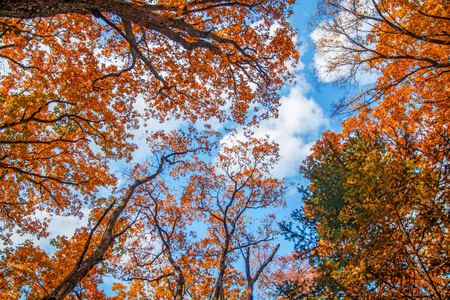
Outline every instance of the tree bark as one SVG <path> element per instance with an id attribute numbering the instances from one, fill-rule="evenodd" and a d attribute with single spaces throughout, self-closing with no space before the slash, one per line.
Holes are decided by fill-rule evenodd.
<path id="1" fill-rule="evenodd" d="M 128 189 L 122 198 L 119 205 L 112 213 L 107 222 L 106 227 L 103 232 L 101 241 L 94 251 L 88 258 L 84 259 L 81 258 L 69 275 L 65 277 L 61 283 L 46 296 L 42 300 L 63 300 L 75 287 L 89 272 L 93 267 L 104 259 L 104 255 L 113 244 L 117 237 L 114 233 L 114 228 L 118 219 L 138 187 L 154 179 L 161 173 L 166 162 L 171 163 L 167 158 L 180 153 L 175 153 L 168 156 L 163 156 L 156 171 L 151 175 L 140 180 L 136 180 Z"/>

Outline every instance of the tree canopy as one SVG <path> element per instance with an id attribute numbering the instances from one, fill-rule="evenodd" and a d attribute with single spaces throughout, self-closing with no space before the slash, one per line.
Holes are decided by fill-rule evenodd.
<path id="1" fill-rule="evenodd" d="M 326 132 L 314 145 L 311 154 L 299 170 L 310 183 L 302 189 L 304 206 L 293 213 L 291 222 L 284 223 L 283 228 L 288 238 L 296 242 L 298 258 L 309 260 L 311 271 L 306 285 L 298 285 L 299 279 L 285 277 L 285 282 L 278 285 L 278 291 L 291 299 L 445 299 L 449 297 L 449 169 L 449 85 L 448 74 L 450 47 L 450 11 L 446 1 L 322 1 L 316 20 L 317 48 L 321 57 L 326 59 L 330 78 L 354 79 L 361 69 L 378 75 L 376 83 L 354 97 L 338 104 L 338 108 L 351 113 L 343 122 L 341 133 Z"/>
<path id="2" fill-rule="evenodd" d="M 268 142 L 253 140 L 253 150 L 241 147 L 227 150 L 229 159 L 248 150 L 253 154 L 246 158 L 247 165 L 239 165 L 239 160 L 220 161 L 219 165 L 209 165 L 211 151 L 217 147 L 221 135 L 207 126 L 204 130 L 194 128 L 197 120 L 255 124 L 261 119 L 276 115 L 279 97 L 276 93 L 286 81 L 292 78 L 290 71 L 299 57 L 294 42 L 295 33 L 288 21 L 293 1 L 264 0 L 220 1 L 127 1 L 123 0 L 79 1 L 24 1 L 0 1 L 0 58 L 2 62 L 0 77 L 0 160 L 1 198 L 0 207 L 1 233 L 0 294 L 2 298 L 19 299 L 26 297 L 53 299 L 104 299 L 109 297 L 98 287 L 106 274 L 131 283 L 115 286 L 119 299 L 156 295 L 168 286 L 174 289 L 163 297 L 176 299 L 209 297 L 204 286 L 208 285 L 215 299 L 233 299 L 245 292 L 236 288 L 247 283 L 250 291 L 256 277 L 250 272 L 246 281 L 231 267 L 239 252 L 250 260 L 253 245 L 271 240 L 270 221 L 256 225 L 267 229 L 267 235 L 250 235 L 245 231 L 247 210 L 282 204 L 282 183 L 267 177 L 267 167 L 277 160 L 276 147 Z M 112 161 L 130 161 L 134 150 L 133 131 L 143 124 L 155 120 L 162 122 L 172 119 L 184 120 L 188 126 L 177 132 L 149 130 L 146 138 L 149 149 L 148 161 L 130 166 L 128 174 L 120 178 L 110 170 Z M 15 233 L 42 238 L 48 235 L 47 227 L 53 216 L 81 215 L 81 208 L 89 210 L 89 225 L 77 229 L 73 237 L 59 236 L 51 241 L 55 253 L 40 248 L 29 241 L 17 246 L 12 239 Z M 191 236 L 194 220 L 206 222 L 209 231 L 198 237 Z M 187 199 L 187 194 L 195 192 L 198 198 Z M 192 263 L 192 270 L 183 267 Z"/>
<path id="3" fill-rule="evenodd" d="M 311 183 L 303 198 L 304 208 L 294 214 L 294 219 L 303 224 L 292 238 L 297 242 L 299 254 L 310 258 L 320 275 L 316 277 L 316 284 L 307 296 L 324 294 L 328 298 L 361 299 L 388 299 L 397 298 L 420 299 L 447 299 L 449 294 L 448 261 L 449 248 L 448 237 L 449 218 L 448 195 L 448 166 L 442 165 L 430 167 L 422 164 L 413 153 L 406 155 L 386 150 L 386 143 L 380 139 L 369 140 L 361 137 L 343 139 L 336 135 L 330 134 L 314 147 L 314 155 L 310 157 L 302 170 Z M 314 235 L 310 241 L 305 242 L 302 235 Z M 288 223 L 285 228 L 288 232 L 296 230 Z"/>

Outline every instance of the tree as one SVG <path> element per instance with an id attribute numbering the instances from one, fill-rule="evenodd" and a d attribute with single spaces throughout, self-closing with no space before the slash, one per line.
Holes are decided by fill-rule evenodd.
<path id="1" fill-rule="evenodd" d="M 202 163 L 197 164 L 195 175 L 189 175 L 189 179 L 178 198 L 163 180 L 148 186 L 141 198 L 134 203 L 134 209 L 139 211 L 144 217 L 134 225 L 134 232 L 124 246 L 126 258 L 117 257 L 114 266 L 118 277 L 130 282 L 129 286 L 117 285 L 115 289 L 120 290 L 119 297 L 137 297 L 138 292 L 148 298 L 173 299 L 252 299 L 253 287 L 269 262 L 273 259 L 278 247 L 268 248 L 269 255 L 252 274 L 249 260 L 254 248 L 273 239 L 276 232 L 272 226 L 271 215 L 259 220 L 251 217 L 253 209 L 272 208 L 284 204 L 284 187 L 282 182 L 266 177 L 263 172 L 277 157 L 277 146 L 253 139 L 245 142 L 238 142 L 229 148 L 223 148 L 216 167 Z M 246 265 L 245 276 L 241 274 L 234 264 L 242 256 Z"/>
<path id="2" fill-rule="evenodd" d="M 311 182 L 303 198 L 305 204 L 302 213 L 296 212 L 296 220 L 302 233 L 314 236 L 312 245 L 298 243 L 299 251 L 306 250 L 311 264 L 318 272 L 315 289 L 321 295 L 331 299 L 389 299 L 396 298 L 419 299 L 446 299 L 449 295 L 449 255 L 448 230 L 450 223 L 448 211 L 449 199 L 449 179 L 448 152 L 442 157 L 441 164 L 430 166 L 417 159 L 417 155 L 412 151 L 406 157 L 403 150 L 395 151 L 386 147 L 386 142 L 380 138 L 348 137 L 328 133 L 314 147 L 313 154 L 308 158 L 302 171 Z M 284 228 L 287 233 L 295 232 L 292 238 L 298 240 L 299 233 L 290 224 Z"/>
<path id="3" fill-rule="evenodd" d="M 144 165 L 136 165 L 130 185 L 124 187 L 107 199 L 97 197 L 92 200 L 92 208 L 88 227 L 78 228 L 72 240 L 60 235 L 51 242 L 58 250 L 53 256 L 30 243 L 15 248 L 9 247 L 2 252 L 2 270 L 4 274 L 1 284 L 5 287 L 2 291 L 4 297 L 19 299 L 24 292 L 27 296 L 41 297 L 45 295 L 44 299 L 63 299 L 78 285 L 81 290 L 86 290 L 87 297 L 103 293 L 98 290 L 97 284 L 102 282 L 101 277 L 105 272 L 106 262 L 115 253 L 122 253 L 122 244 L 128 230 L 134 226 L 140 217 L 140 213 L 134 213 L 132 203 L 139 201 L 139 195 L 146 186 L 155 180 L 167 169 L 171 167 L 179 175 L 183 174 L 189 164 L 189 155 L 198 155 L 202 152 L 209 151 L 212 144 L 206 139 L 212 134 L 201 135 L 192 131 L 190 135 L 175 132 L 167 134 L 160 132 L 155 133 L 151 140 L 156 143 L 152 149 L 157 159 L 153 165 L 150 161 Z M 193 149 L 190 144 L 197 145 Z M 77 298 L 81 297 L 74 291 Z"/>
<path id="4" fill-rule="evenodd" d="M 202 154 L 209 155 L 217 134 L 208 129 L 202 133 L 189 129 L 182 133 L 150 133 L 147 138 L 151 152 L 158 157 L 152 168 L 138 165 L 130 175 L 129 186 L 121 188 L 109 167 L 111 161 L 130 160 L 135 147 L 130 129 L 136 129 L 140 121 L 180 119 L 193 123 L 214 118 L 222 122 L 255 123 L 260 119 L 276 114 L 278 99 L 276 92 L 291 75 L 288 70 L 298 57 L 292 39 L 295 33 L 287 21 L 291 8 L 283 1 L 166 1 L 157 2 L 108 0 L 104 1 L 24 1 L 1 1 L 0 10 L 0 54 L 3 64 L 1 76 L 0 165 L 1 191 L 0 218 L 3 223 L 1 237 L 6 248 L 2 248 L 2 289 L 4 297 L 19 298 L 28 293 L 41 297 L 45 295 L 61 299 L 70 294 L 81 298 L 76 289 L 86 290 L 98 299 L 102 293 L 96 287 L 103 273 L 109 272 L 106 261 L 118 250 L 121 242 L 137 222 L 128 207 L 145 188 L 170 169 L 182 165 L 188 169 L 190 158 Z M 48 234 L 46 228 L 53 214 L 80 215 L 81 207 L 90 209 L 90 228 L 79 228 L 72 240 L 60 236 L 53 243 L 57 250 L 53 256 L 28 243 L 16 248 L 11 239 L 12 233 L 27 234 L 42 238 Z M 142 97 L 146 110 L 138 111 L 135 104 Z M 58 267 L 66 259 L 74 270 Z M 270 35 L 270 28 L 275 23 L 279 25 L 275 35 Z M 48 218 L 36 218 L 45 211 Z M 104 196 L 105 189 L 110 190 L 110 195 Z"/>
<path id="5" fill-rule="evenodd" d="M 317 36 L 316 47 L 319 54 L 326 62 L 322 71 L 331 79 L 352 80 L 360 70 L 376 73 L 379 77 L 376 84 L 360 95 L 337 105 L 338 112 L 354 112 L 364 107 L 381 100 L 388 105 L 413 101 L 425 111 L 438 107 L 448 115 L 448 81 L 450 62 L 448 55 L 450 48 L 450 35 L 448 31 L 450 24 L 450 10 L 447 2 L 439 0 L 417 1 L 393 1 L 387 0 L 375 1 L 349 0 L 345 1 L 325 0 L 319 4 L 320 10 L 313 22 Z"/>
<path id="6" fill-rule="evenodd" d="M 283 229 L 289 238 L 295 241 L 299 257 L 308 260 L 313 268 L 311 276 L 316 284 L 305 289 L 295 285 L 295 280 L 287 278 L 287 283 L 279 288 L 281 292 L 288 291 L 291 298 L 364 299 L 445 299 L 449 297 L 449 246 L 448 242 L 449 212 L 449 140 L 448 55 L 450 51 L 448 5 L 442 1 L 323 1 L 322 11 L 317 15 L 318 52 L 328 59 L 329 72 L 343 72 L 352 80 L 360 68 L 380 74 L 375 85 L 339 107 L 355 114 L 343 121 L 341 134 L 325 132 L 300 170 L 310 182 L 307 188 L 302 188 L 304 207 L 292 214 L 294 222 L 284 224 Z"/>

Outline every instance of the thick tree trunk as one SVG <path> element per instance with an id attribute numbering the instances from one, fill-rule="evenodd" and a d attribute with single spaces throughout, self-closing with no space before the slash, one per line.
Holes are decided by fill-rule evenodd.
<path id="1" fill-rule="evenodd" d="M 254 282 L 252 282 L 251 285 L 248 286 L 246 290 L 247 294 L 246 292 L 246 300 L 253 300 L 253 288 Z"/>

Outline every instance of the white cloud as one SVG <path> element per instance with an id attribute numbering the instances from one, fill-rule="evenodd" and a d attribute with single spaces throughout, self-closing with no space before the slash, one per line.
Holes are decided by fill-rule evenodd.
<path id="1" fill-rule="evenodd" d="M 322 109 L 313 99 L 305 96 L 309 88 L 306 84 L 299 84 L 291 88 L 287 96 L 283 96 L 280 100 L 279 118 L 266 120 L 261 122 L 258 128 L 254 129 L 254 135 L 257 137 L 264 137 L 268 134 L 270 139 L 278 143 L 281 159 L 271 172 L 274 177 L 281 178 L 297 175 L 299 166 L 309 153 L 312 145 L 319 136 L 322 129 L 328 125 L 328 121 L 325 117 Z M 306 82 L 301 77 L 299 82 Z M 225 142 L 226 138 L 222 140 Z"/>
<path id="2" fill-rule="evenodd" d="M 298 169 L 301 163 L 309 153 L 311 147 L 323 127 L 328 125 L 328 121 L 324 116 L 322 109 L 314 100 L 305 96 L 305 89 L 300 84 L 291 89 L 288 95 L 281 98 L 281 106 L 278 119 L 274 119 L 263 122 L 255 132 L 256 135 L 263 136 L 267 134 L 280 145 L 280 154 L 282 158 L 278 165 L 273 169 L 272 174 L 278 178 L 297 175 Z"/>

